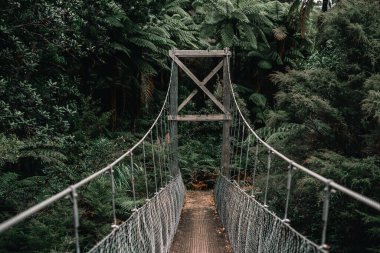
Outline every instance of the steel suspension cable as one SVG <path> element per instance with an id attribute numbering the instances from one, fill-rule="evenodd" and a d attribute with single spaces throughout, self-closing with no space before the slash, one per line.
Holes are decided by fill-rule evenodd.
<path id="1" fill-rule="evenodd" d="M 268 151 L 267 169 L 263 207 L 267 210 L 268 192 L 272 158 L 277 157 L 289 164 L 290 168 L 288 174 L 287 193 L 284 219 L 280 219 L 282 223 L 287 224 L 289 221 L 287 217 L 288 215 L 288 210 L 290 194 L 291 180 L 291 169 L 297 169 L 325 184 L 325 196 L 323 204 L 323 212 L 322 219 L 323 225 L 321 243 L 320 249 L 327 250 L 326 240 L 329 206 L 329 201 L 331 192 L 336 190 L 347 195 L 352 198 L 371 207 L 380 212 L 380 203 L 345 187 L 297 163 L 278 151 L 262 139 L 257 134 L 250 125 L 244 116 L 237 102 L 237 100 L 231 80 L 229 69 L 229 61 L 227 61 L 227 74 L 234 104 L 237 110 L 237 114 L 239 118 L 239 124 L 241 118 L 242 120 L 243 126 L 247 127 L 250 133 L 256 138 L 256 143 L 255 162 L 252 180 L 252 197 L 254 193 L 255 181 L 256 172 L 259 160 L 258 157 L 258 151 L 259 145 L 263 145 Z M 238 132 L 238 141 L 239 139 L 239 130 Z M 235 173 L 235 166 L 234 168 L 234 175 Z"/>
<path id="2" fill-rule="evenodd" d="M 161 188 L 163 184 L 162 167 L 161 146 L 161 141 L 159 136 L 158 127 L 157 125 L 156 128 L 156 132 L 157 142 L 159 146 L 158 149 L 158 158 L 159 168 L 160 182 L 160 186 Z"/>
<path id="3" fill-rule="evenodd" d="M 238 183 L 240 186 L 240 176 L 242 165 L 241 166 L 242 161 L 242 157 L 244 145 L 243 146 L 244 140 L 244 135 L 245 129 L 245 125 L 243 125 L 242 134 L 241 142 L 240 146 L 241 144 L 240 156 L 239 160 L 239 164 L 238 169 L 239 167 L 238 174 Z"/>
<path id="4" fill-rule="evenodd" d="M 256 137 L 256 142 L 255 157 L 253 170 L 252 175 L 252 190 L 251 195 L 254 196 L 254 192 L 255 182 L 256 184 L 255 180 L 256 174 L 258 163 L 259 146 L 260 144 L 259 140 Z"/>
<path id="5" fill-rule="evenodd" d="M 245 161 L 244 174 L 244 184 L 246 184 L 247 171 L 248 163 L 249 154 L 250 148 L 251 136 L 249 133 L 248 136 L 247 149 Z"/>
<path id="6" fill-rule="evenodd" d="M 325 177 L 297 163 L 280 152 L 278 151 L 266 142 L 259 137 L 259 136 L 249 124 L 238 105 L 233 85 L 232 85 L 230 73 L 229 69 L 229 61 L 227 61 L 228 76 L 228 80 L 230 87 L 232 95 L 233 101 L 237 109 L 238 113 L 242 119 L 244 123 L 251 133 L 257 138 L 258 142 L 271 151 L 273 155 L 275 155 L 294 167 L 325 184 L 329 183 L 331 188 L 343 193 L 356 200 L 380 212 L 380 203 L 363 195 L 353 191 L 337 183 L 332 180 Z"/>
<path id="7" fill-rule="evenodd" d="M 158 190 L 157 173 L 155 157 L 154 142 L 153 135 L 153 131 L 150 132 L 151 140 L 151 148 L 153 164 L 154 174 L 155 187 L 155 191 L 157 194 Z"/>
<path id="8" fill-rule="evenodd" d="M 164 109 L 168 101 L 169 93 L 172 81 L 172 70 L 168 87 L 163 104 L 157 116 L 151 126 L 147 131 L 143 137 L 131 148 L 118 158 L 116 159 L 105 167 L 76 183 L 68 187 L 64 190 L 50 197 L 36 205 L 32 206 L 32 207 L 5 221 L 0 224 L 0 233 L 4 232 L 14 225 L 22 221 L 36 213 L 44 209 L 50 205 L 67 196 L 72 194 L 73 190 L 75 190 L 85 185 L 90 182 L 109 171 L 113 167 L 121 162 L 126 157 L 130 155 L 136 148 L 142 144 L 152 130 L 157 124 L 158 120 L 162 117 Z M 173 71 L 174 64 L 173 60 L 171 68 Z M 78 218 L 78 225 L 79 223 L 79 216 Z"/>
<path id="9" fill-rule="evenodd" d="M 165 121 L 164 119 L 163 121 L 161 117 L 161 122 L 160 125 L 161 131 L 162 147 L 163 165 L 163 171 L 165 179 L 165 186 L 167 183 L 167 175 L 166 156 L 165 151 L 166 153 L 166 142 L 164 132 L 165 125 Z M 165 117 L 165 111 L 167 110 L 164 110 L 163 118 Z M 164 128 L 163 126 L 164 124 Z"/>
<path id="10" fill-rule="evenodd" d="M 162 163 L 162 170 L 164 181 L 165 182 L 164 185 L 166 184 L 166 175 L 165 168 L 166 170 L 165 162 L 166 164 L 165 153 L 165 143 L 163 131 L 163 121 L 161 117 L 160 124 L 160 135 L 161 139 L 160 144 L 161 151 Z M 164 116 L 165 114 L 165 109 L 164 111 Z"/>
<path id="11" fill-rule="evenodd" d="M 146 199 L 149 199 L 149 195 L 148 182 L 148 178 L 146 164 L 146 156 L 145 147 L 145 143 L 143 140 L 142 144 L 143 154 L 143 160 L 144 176 L 145 181 L 146 195 Z"/>
<path id="12" fill-rule="evenodd" d="M 234 176 L 236 176 L 236 167 L 238 156 L 239 143 L 240 133 L 240 126 L 241 124 L 240 117 L 238 117 L 239 121 L 237 130 L 236 147 L 235 147 L 234 164 Z"/>

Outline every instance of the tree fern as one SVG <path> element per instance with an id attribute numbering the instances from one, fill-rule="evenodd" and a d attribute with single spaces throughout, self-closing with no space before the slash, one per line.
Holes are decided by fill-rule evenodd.
<path id="1" fill-rule="evenodd" d="M 149 49 L 153 51 L 153 52 L 157 52 L 158 49 L 157 49 L 156 45 L 151 42 L 151 41 L 144 39 L 140 37 L 134 37 L 129 39 L 130 42 L 137 46 Z"/>
<path id="2" fill-rule="evenodd" d="M 142 75 L 141 78 L 141 84 L 142 82 L 141 91 L 141 101 L 143 104 L 147 104 L 153 98 L 154 84 L 151 75 Z"/>
<path id="3" fill-rule="evenodd" d="M 229 23 L 222 27 L 220 32 L 221 36 L 221 41 L 223 46 L 226 47 L 230 47 L 233 45 L 234 31 L 233 25 L 230 23 Z"/>
<path id="4" fill-rule="evenodd" d="M 258 135 L 267 142 L 273 144 L 275 144 L 282 140 L 283 140 L 296 133 L 304 126 L 298 124 L 292 123 L 284 123 L 279 126 L 274 128 L 272 127 L 265 127 L 258 129 L 257 130 Z"/>

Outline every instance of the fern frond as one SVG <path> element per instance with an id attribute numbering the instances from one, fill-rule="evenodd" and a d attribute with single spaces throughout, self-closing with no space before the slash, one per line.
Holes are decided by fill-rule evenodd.
<path id="1" fill-rule="evenodd" d="M 248 39 L 246 40 L 250 43 L 251 49 L 257 49 L 257 40 L 256 36 L 251 27 L 247 24 L 242 24 L 243 32 L 244 30 L 244 36 Z"/>
<path id="2" fill-rule="evenodd" d="M 284 139 L 295 133 L 301 129 L 303 128 L 303 126 L 299 124 L 291 123 L 285 123 L 276 128 L 270 127 L 265 127 L 261 128 L 256 131 L 259 136 L 269 143 L 275 143 Z"/>
<path id="3" fill-rule="evenodd" d="M 141 75 L 141 102 L 144 104 L 146 104 L 153 98 L 154 84 L 152 76 L 148 75 Z"/>
<path id="4" fill-rule="evenodd" d="M 247 23 L 251 22 L 250 21 L 246 15 L 242 12 L 240 10 L 236 10 L 234 11 L 230 14 L 232 18 L 234 18 L 241 22 Z"/>
<path id="5" fill-rule="evenodd" d="M 221 35 L 220 33 L 222 43 L 224 47 L 231 47 L 233 44 L 234 32 L 233 25 L 230 23 L 227 24 L 221 28 Z"/>
<path id="6" fill-rule="evenodd" d="M 157 48 L 153 43 L 145 39 L 143 39 L 139 37 L 131 37 L 133 38 L 129 38 L 129 41 L 139 47 L 147 48 L 148 49 L 152 50 L 153 52 L 157 52 L 158 49 Z"/>

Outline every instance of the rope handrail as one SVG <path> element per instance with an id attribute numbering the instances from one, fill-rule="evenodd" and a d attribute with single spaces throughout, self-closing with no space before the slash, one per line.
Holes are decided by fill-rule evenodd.
<path id="1" fill-rule="evenodd" d="M 140 146 L 152 131 L 155 126 L 162 115 L 164 111 L 166 105 L 168 101 L 170 88 L 172 80 L 174 63 L 172 60 L 171 74 L 169 83 L 164 102 L 158 115 L 155 120 L 142 138 L 131 148 L 118 158 L 108 165 L 87 177 L 76 183 L 68 187 L 60 192 L 37 204 L 24 211 L 9 219 L 5 221 L 0 224 L 0 234 L 29 217 L 70 194 L 74 192 L 79 188 L 84 185 L 88 183 L 107 172 L 112 170 L 115 165 L 116 165 L 126 157 L 132 154 L 135 149 Z"/>
<path id="2" fill-rule="evenodd" d="M 321 175 L 297 163 L 280 152 L 278 151 L 262 139 L 259 136 L 249 124 L 242 112 L 237 102 L 237 101 L 232 83 L 230 74 L 230 70 L 229 61 L 227 61 L 228 76 L 228 80 L 233 98 L 236 107 L 244 123 L 251 133 L 256 137 L 257 141 L 263 145 L 273 154 L 274 154 L 288 163 L 291 167 L 296 168 L 314 178 L 322 182 L 326 185 L 355 199 L 360 202 L 361 202 L 378 211 L 380 211 L 380 203 L 361 194 L 347 188 L 337 183 L 332 180 Z"/>

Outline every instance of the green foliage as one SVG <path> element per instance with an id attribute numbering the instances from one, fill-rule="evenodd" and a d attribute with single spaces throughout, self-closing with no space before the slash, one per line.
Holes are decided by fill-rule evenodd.
<path id="1" fill-rule="evenodd" d="M 226 47 L 236 47 L 244 49 L 257 49 L 258 37 L 266 41 L 264 30 L 268 29 L 272 26 L 265 9 L 262 8 L 266 6 L 263 2 L 241 1 L 236 2 L 227 0 L 222 0 L 220 1 L 195 1 L 193 5 L 203 21 L 201 28 L 201 34 L 210 41 L 217 47 L 221 48 Z"/>
<path id="2" fill-rule="evenodd" d="M 12 0 L 0 2 L 0 203 L 2 207 L 0 215 L 2 221 L 20 212 L 99 169 L 117 156 L 137 138 L 132 134 L 111 133 L 122 122 L 128 122 L 121 128 L 126 129 L 133 125 L 133 119 L 140 111 L 136 110 L 154 99 L 162 101 L 159 89 L 166 89 L 164 82 L 168 67 L 167 52 L 173 48 L 197 48 L 200 44 L 197 39 L 198 29 L 189 13 L 185 10 L 188 6 L 188 0 L 168 1 L 110 1 L 100 0 L 63 2 L 58 0 L 16 1 Z M 0 252 L 62 252 L 71 251 L 73 247 L 71 206 L 60 202 L 52 208 L 42 212 L 31 220 L 21 224 L 0 240 Z M 81 232 L 81 243 L 86 249 L 110 231 L 109 179 L 104 178 L 90 185 L 80 193 Z M 131 200 L 130 193 L 120 194 L 117 205 L 122 208 L 119 217 L 125 219 L 130 211 L 123 202 Z M 142 192 L 141 162 L 135 164 L 138 169 L 137 190 Z M 155 78 L 159 74 L 163 75 L 162 81 Z M 131 175 L 120 173 L 126 177 Z"/>
<path id="3" fill-rule="evenodd" d="M 364 86 L 364 87 L 367 92 L 367 97 L 363 100 L 362 105 L 362 109 L 368 118 L 372 118 L 376 120 L 380 125 L 380 75 L 378 74 L 374 74 L 376 75 L 373 75 L 365 81 Z"/>
<path id="4" fill-rule="evenodd" d="M 271 78 L 278 88 L 275 98 L 276 102 L 275 108 L 266 114 L 267 126 L 259 130 L 263 137 L 296 160 L 301 161 L 315 171 L 358 192 L 378 200 L 377 188 L 379 184 L 379 147 L 378 94 L 379 83 L 378 70 L 380 48 L 378 42 L 380 34 L 373 28 L 378 26 L 380 21 L 379 4 L 375 1 L 340 1 L 337 6 L 319 17 L 319 23 L 316 48 L 309 58 L 297 62 L 298 69 L 272 73 Z M 378 237 L 378 216 L 369 209 L 351 200 L 342 194 L 338 193 L 332 195 L 328 229 L 328 241 L 332 246 L 331 252 L 366 252 L 379 250 Z M 323 186 L 315 180 L 296 172 L 291 200 L 292 224 L 303 233 L 316 240 L 320 237 L 320 226 L 311 224 L 320 224 L 320 213 L 309 212 L 306 210 L 322 210 Z M 272 178 L 272 205 L 276 206 L 278 213 L 282 212 L 285 189 L 282 190 L 275 185 L 285 185 L 285 174 L 280 168 Z"/>
<path id="5" fill-rule="evenodd" d="M 231 47 L 233 53 L 231 68 L 239 105 L 252 120 L 262 138 L 296 160 L 332 179 L 378 200 L 380 140 L 380 84 L 379 3 L 374 0 L 341 1 L 329 11 L 317 17 L 312 1 L 286 1 L 214 0 L 210 1 L 166 0 L 141 1 L 101 0 L 69 1 L 51 0 L 22 1 L 10 0 L 0 2 L 0 203 L 2 207 L 0 218 L 4 220 L 37 203 L 97 170 L 119 156 L 141 136 L 139 132 L 149 127 L 162 99 L 168 77 L 168 50 L 175 48 L 186 49 Z M 72 221 L 72 202 L 63 200 L 3 235 L 0 241 L 0 252 L 67 252 L 73 250 Z M 327 241 L 333 245 L 332 252 L 360 252 L 364 247 L 379 252 L 379 217 L 340 194 L 332 195 L 332 206 Z M 185 123 L 180 126 L 180 162 L 186 183 L 192 181 L 197 173 L 217 174 L 220 161 L 221 127 L 218 123 L 200 124 Z M 110 180 L 107 173 L 79 191 L 81 226 L 81 245 L 87 249 L 109 232 L 112 219 Z M 291 221 L 300 231 L 318 241 L 320 234 L 320 213 L 310 211 L 322 209 L 322 186 L 312 179 L 296 172 L 291 200 Z M 116 200 L 118 223 L 126 219 L 135 205 L 131 191 L 131 165 L 129 159 L 115 167 Z M 283 169 L 288 165 L 274 158 L 274 170 L 270 182 L 270 205 L 282 214 L 286 182 Z M 152 143 L 145 143 L 150 194 L 162 186 L 160 177 L 155 176 L 159 169 L 152 161 L 153 154 L 157 158 L 161 151 L 152 153 L 152 147 L 158 150 L 166 146 L 155 139 Z M 133 166 L 138 206 L 146 199 L 142 150 L 136 150 Z M 265 181 L 266 151 L 259 149 L 258 185 L 255 191 L 260 200 Z M 216 108 L 207 100 L 201 110 L 191 103 L 184 109 L 185 113 L 216 113 Z M 214 86 L 214 95 L 221 100 L 221 82 L 217 76 Z M 249 164 L 252 168 L 255 147 L 251 148 Z M 168 172 L 162 171 L 164 182 Z M 188 90 L 180 90 L 181 97 Z M 204 67 L 201 61 L 196 67 Z"/>

